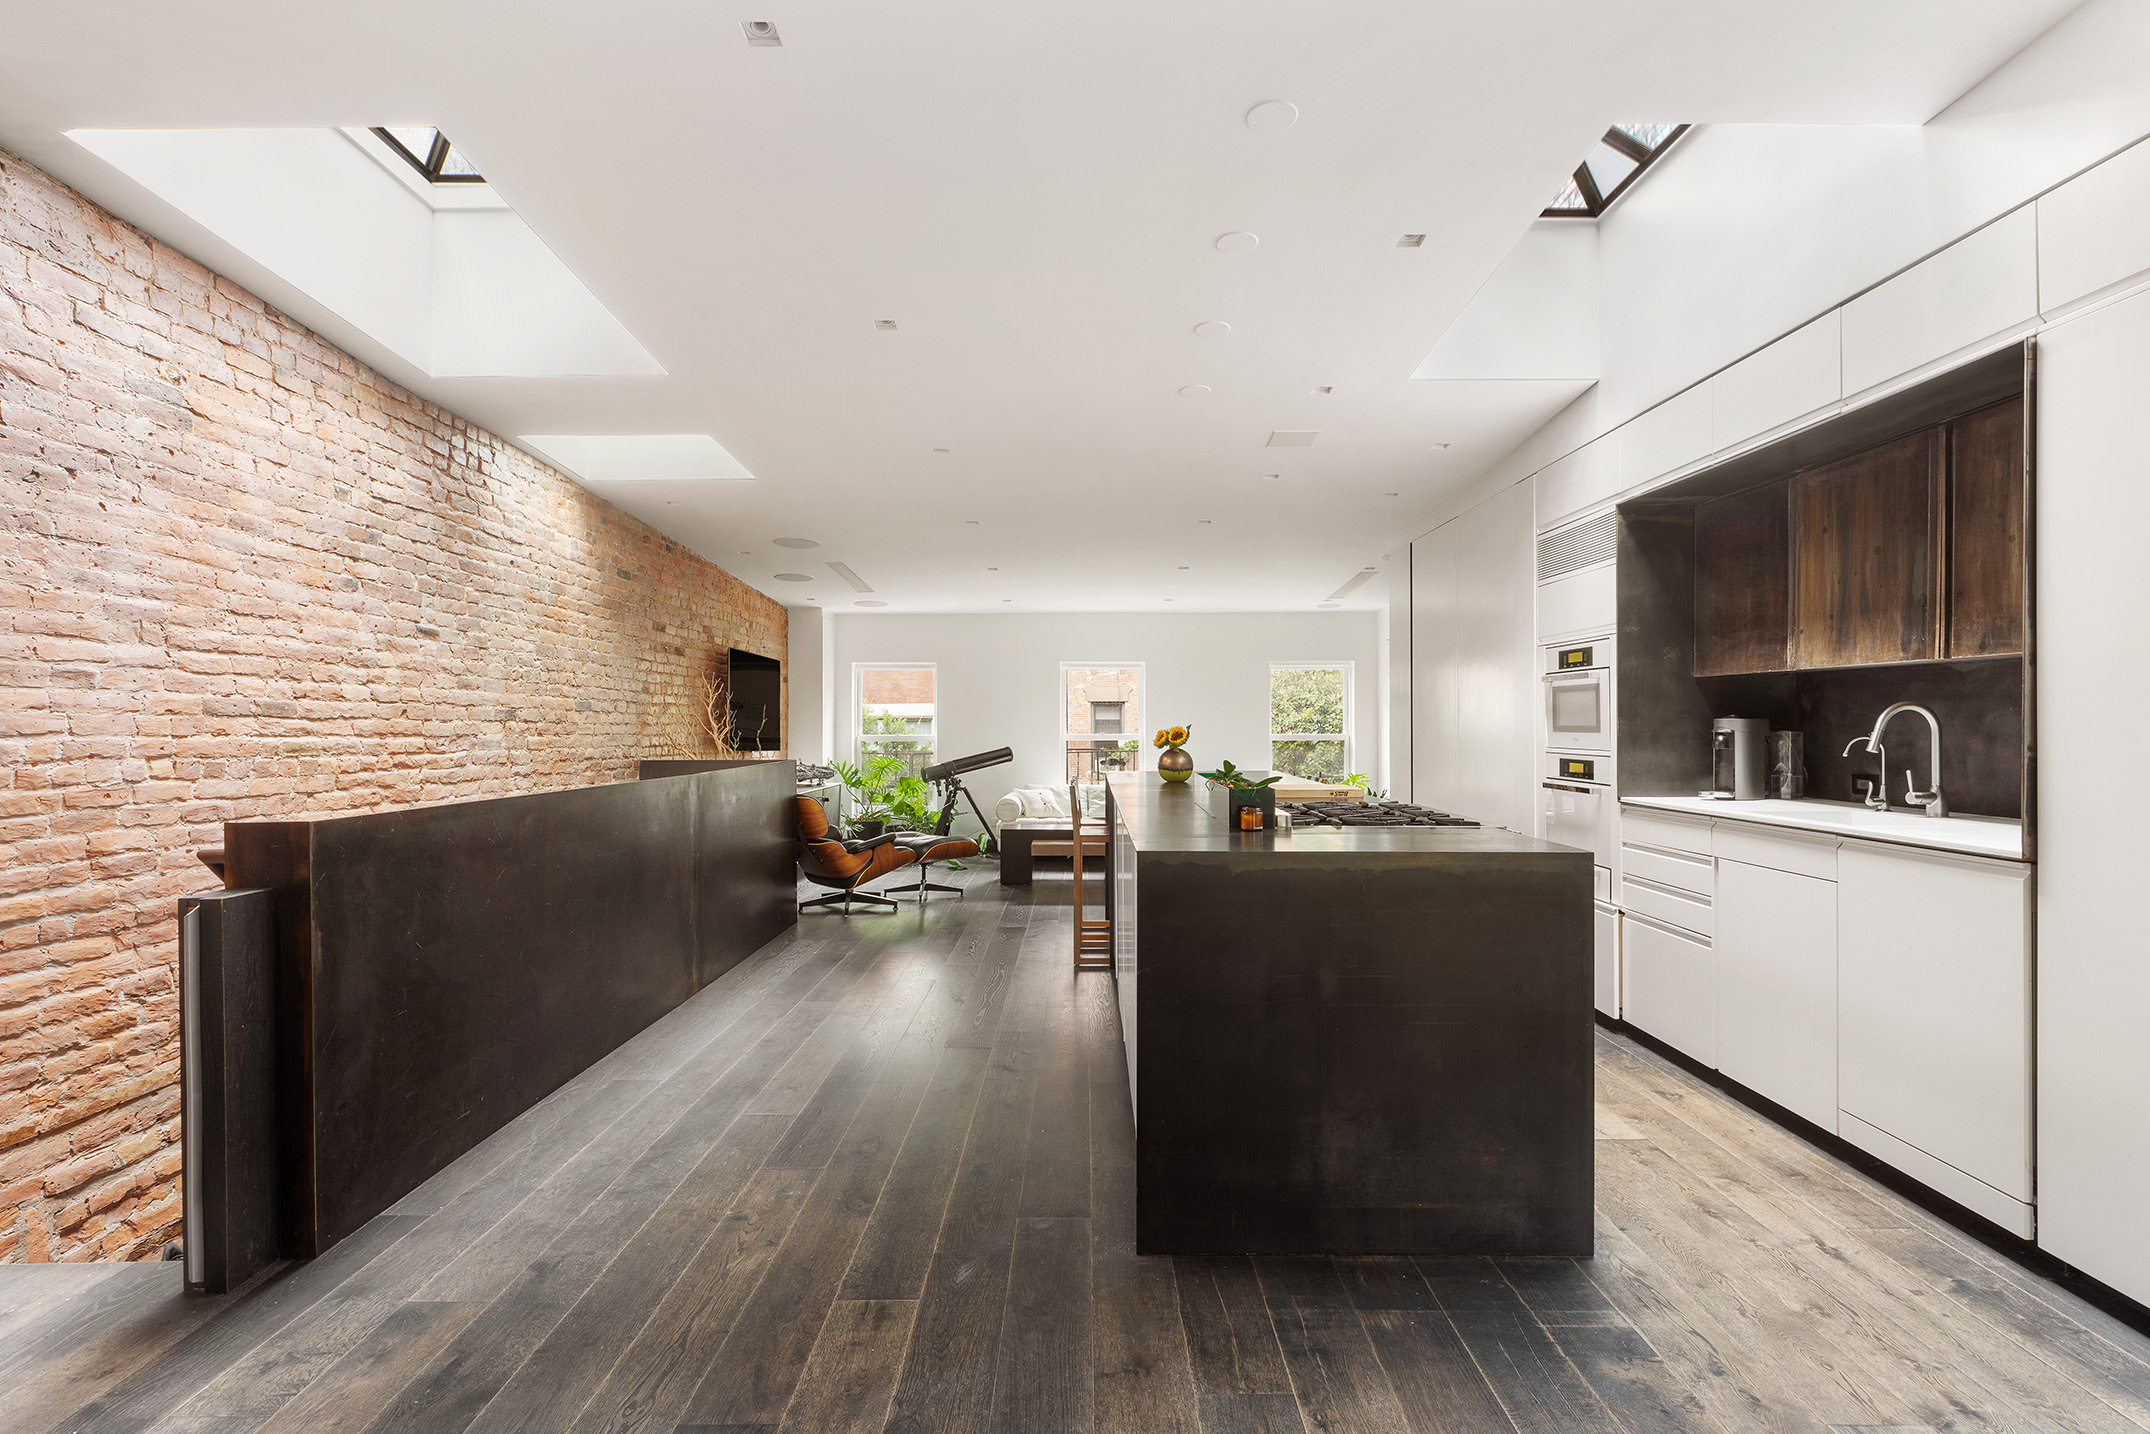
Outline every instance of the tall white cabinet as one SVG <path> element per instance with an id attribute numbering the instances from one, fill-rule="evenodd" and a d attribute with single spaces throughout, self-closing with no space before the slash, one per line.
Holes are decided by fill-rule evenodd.
<path id="1" fill-rule="evenodd" d="M 2141 911 L 2145 830 L 2125 764 L 2128 719 L 2143 712 L 2150 695 L 2150 668 L 2136 655 L 2150 605 L 2150 565 L 2143 556 L 2143 535 L 2150 530 L 2150 448 L 2143 439 L 2142 415 L 2150 400 L 2150 295 L 2139 295 L 2048 330 L 2038 353 L 2036 503 L 2038 841 L 2038 1153 L 2039 1241 L 2054 1254 L 2140 1301 L 2150 1302 L 2150 1006 L 2150 963 Z"/>
<path id="2" fill-rule="evenodd" d="M 1533 665 L 1533 604 L 1535 585 L 1531 484 L 1527 481 L 1504 489 L 1412 544 L 1412 792 L 1416 801 L 1525 833 L 1532 831 L 1537 682 Z"/>

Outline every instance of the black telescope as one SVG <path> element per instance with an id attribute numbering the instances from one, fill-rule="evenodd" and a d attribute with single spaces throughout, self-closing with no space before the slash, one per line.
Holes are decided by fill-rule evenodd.
<path id="1" fill-rule="evenodd" d="M 954 759 L 922 768 L 920 775 L 924 780 L 943 788 L 944 800 L 936 825 L 936 833 L 948 835 L 959 797 L 968 800 L 984 831 L 985 851 L 992 852 L 996 847 L 991 826 L 960 780 L 961 774 L 1013 762 L 1012 749 L 1005 747 Z"/>
<path id="2" fill-rule="evenodd" d="M 970 772 L 1012 762 L 1013 758 L 1012 748 L 1002 748 L 979 753 L 924 767 L 919 774 L 925 781 L 937 783 Z"/>

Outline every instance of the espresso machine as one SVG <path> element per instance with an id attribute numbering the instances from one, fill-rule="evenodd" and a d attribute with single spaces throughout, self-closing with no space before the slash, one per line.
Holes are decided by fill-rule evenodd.
<path id="1" fill-rule="evenodd" d="M 1764 718 L 1726 717 L 1713 719 L 1711 730 L 1712 787 L 1698 794 L 1703 797 L 1724 800 L 1762 800 L 1767 794 L 1766 780 L 1769 767 L 1769 721 Z"/>

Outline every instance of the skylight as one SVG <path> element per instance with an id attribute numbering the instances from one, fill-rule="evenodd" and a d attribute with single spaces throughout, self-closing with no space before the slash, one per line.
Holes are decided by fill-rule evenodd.
<path id="1" fill-rule="evenodd" d="M 431 183 L 483 183 L 483 179 L 467 159 L 438 129 L 426 127 L 374 127 L 372 131 Z"/>
<path id="2" fill-rule="evenodd" d="M 1543 217 L 1597 217 L 1689 126 L 1668 124 L 1617 124 L 1608 129 L 1556 198 L 1542 213 Z"/>

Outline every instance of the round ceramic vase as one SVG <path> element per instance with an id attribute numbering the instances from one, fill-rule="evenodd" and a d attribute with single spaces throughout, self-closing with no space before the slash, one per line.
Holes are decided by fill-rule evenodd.
<path id="1" fill-rule="evenodd" d="M 1191 756 L 1182 747 L 1170 746 L 1160 753 L 1157 763 L 1157 769 L 1162 779 L 1167 782 L 1183 783 L 1189 780 L 1194 768 Z"/>

